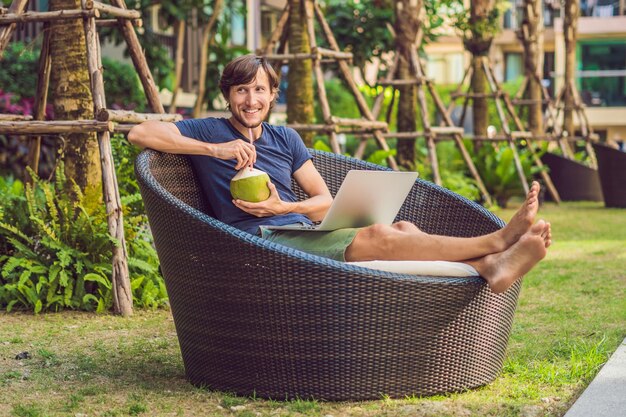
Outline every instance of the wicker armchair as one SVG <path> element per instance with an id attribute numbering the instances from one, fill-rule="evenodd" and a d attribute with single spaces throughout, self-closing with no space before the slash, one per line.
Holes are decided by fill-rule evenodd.
<path id="1" fill-rule="evenodd" d="M 187 378 L 194 384 L 212 389 L 276 399 L 297 398 L 315 398 L 321 400 L 358 400 L 431 394 L 465 390 L 491 382 L 501 370 L 520 287 L 519 282 L 502 295 L 493 294 L 480 277 L 458 278 L 405 275 L 367 269 L 303 253 L 240 231 L 213 218 L 186 157 L 144 150 L 136 160 L 136 171 L 166 283 Z M 412 221 L 427 232 L 447 235 L 474 236 L 498 230 L 504 224 L 482 207 L 426 181 L 417 180 L 397 219 Z M 387 169 L 351 158 L 313 151 L 314 161 L 334 195 L 349 169 Z"/>

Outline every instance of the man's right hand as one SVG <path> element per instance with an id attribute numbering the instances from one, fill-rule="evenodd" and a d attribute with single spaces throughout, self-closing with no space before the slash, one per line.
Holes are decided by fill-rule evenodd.
<path id="1" fill-rule="evenodd" d="M 225 160 L 236 159 L 237 163 L 235 167 L 238 170 L 244 167 L 254 165 L 256 162 L 256 148 L 250 143 L 240 139 L 237 139 L 232 141 L 223 143 L 215 143 L 211 144 L 211 151 L 210 156 Z"/>
<path id="2" fill-rule="evenodd" d="M 180 132 L 178 128 L 174 123 L 155 121 L 147 121 L 132 128 L 127 137 L 131 143 L 143 148 L 149 147 L 158 151 L 178 154 L 197 155 L 205 155 L 225 160 L 237 159 L 236 169 L 240 169 L 247 166 L 256 164 L 256 148 L 250 143 L 240 139 L 236 139 L 229 142 L 217 143 L 210 143 L 183 136 Z"/>

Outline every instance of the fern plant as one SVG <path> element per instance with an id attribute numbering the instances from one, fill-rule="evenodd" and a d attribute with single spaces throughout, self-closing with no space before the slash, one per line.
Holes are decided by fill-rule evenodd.
<path id="1" fill-rule="evenodd" d="M 466 141 L 466 146 L 469 149 L 475 164 L 489 193 L 495 197 L 498 206 L 506 208 L 508 200 L 515 195 L 523 195 L 524 191 L 515 164 L 513 151 L 507 144 L 485 144 L 476 147 L 474 142 Z M 533 164 L 533 157 L 528 149 L 521 149 L 518 152 L 522 168 L 525 176 L 528 182 L 532 180 L 534 176 L 540 172 L 540 168 Z M 538 151 L 538 156 L 542 156 L 542 151 Z"/>
<path id="2" fill-rule="evenodd" d="M 120 244 L 108 233 L 106 212 L 102 203 L 100 190 L 90 189 L 83 191 L 74 183 L 65 178 L 62 164 L 56 169 L 55 182 L 42 181 L 32 173 L 34 184 L 24 186 L 17 180 L 0 182 L 0 195 L 7 196 L 12 202 L 0 211 L 0 244 L 3 250 L 0 254 L 0 306 L 10 311 L 16 306 L 32 309 L 36 313 L 43 311 L 56 311 L 67 308 L 103 312 L 110 308 L 112 303 L 111 260 L 112 245 Z M 157 307 L 166 303 L 167 297 L 162 279 L 158 272 L 158 262 L 142 217 L 135 214 L 126 222 L 125 231 L 129 239 L 129 266 L 135 303 L 144 307 Z M 128 203 L 137 202 L 138 194 L 123 198 Z"/>

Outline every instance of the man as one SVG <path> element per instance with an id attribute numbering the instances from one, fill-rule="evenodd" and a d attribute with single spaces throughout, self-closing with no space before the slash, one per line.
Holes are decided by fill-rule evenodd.
<path id="1" fill-rule="evenodd" d="M 520 209 L 503 229 L 487 235 L 470 238 L 461 238 L 426 234 L 409 222 L 400 222 L 390 226 L 377 224 L 364 228 L 302 234 L 298 232 L 271 232 L 262 229 L 262 225 L 279 225 L 317 221 L 323 218 L 333 199 L 323 179 L 312 163 L 310 155 L 296 132 L 289 128 L 274 126 L 264 122 L 277 97 L 279 80 L 272 67 L 263 58 L 247 55 L 233 60 L 224 70 L 219 85 L 231 113 L 230 119 L 207 118 L 171 123 L 149 121 L 134 127 L 127 136 L 132 143 L 164 152 L 185 154 L 189 155 L 204 192 L 218 219 L 238 228 L 301 250 L 344 261 L 389 260 L 434 260 L 463 262 L 475 268 L 486 280 L 493 292 L 503 292 L 544 257 L 551 240 L 550 225 L 542 220 L 535 223 L 538 206 L 539 185 L 535 182 Z M 268 185 L 271 193 L 268 200 L 257 203 L 231 199 L 229 188 L 230 180 L 239 169 L 252 165 L 268 173 L 271 179 Z M 299 202 L 290 187 L 292 176 L 308 196 L 306 200 Z"/>

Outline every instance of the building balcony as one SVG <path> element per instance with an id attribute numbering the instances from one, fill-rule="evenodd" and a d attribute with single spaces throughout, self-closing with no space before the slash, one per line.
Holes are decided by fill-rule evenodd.
<path id="1" fill-rule="evenodd" d="M 581 17 L 587 17 L 604 18 L 622 16 L 626 15 L 626 0 L 581 0 L 580 5 L 581 13 Z"/>
<path id="2" fill-rule="evenodd" d="M 626 70 L 593 70 L 591 71 L 579 71 L 577 74 L 581 98 L 585 104 L 590 107 L 622 107 L 626 106 Z"/>

